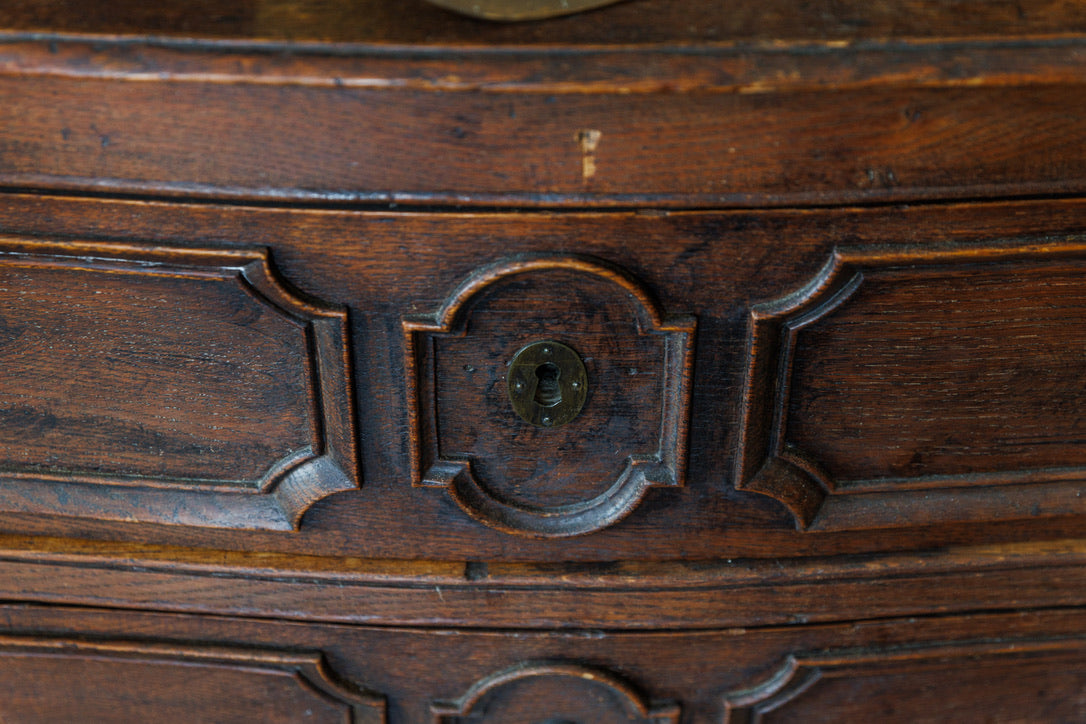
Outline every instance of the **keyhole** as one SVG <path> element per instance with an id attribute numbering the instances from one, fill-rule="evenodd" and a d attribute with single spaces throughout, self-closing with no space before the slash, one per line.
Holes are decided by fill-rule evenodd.
<path id="1" fill-rule="evenodd" d="M 588 386 L 587 372 L 581 359 L 576 351 L 556 341 L 544 340 L 527 345 L 518 352 L 510 362 L 507 377 L 508 394 L 514 411 L 524 421 L 541 428 L 552 428 L 567 424 L 579 414 L 587 398 Z"/>
<path id="2" fill-rule="evenodd" d="M 547 362 L 538 366 L 535 371 L 537 379 L 535 402 L 543 407 L 554 407 L 562 402 L 562 391 L 559 383 L 560 369 L 555 363 Z"/>

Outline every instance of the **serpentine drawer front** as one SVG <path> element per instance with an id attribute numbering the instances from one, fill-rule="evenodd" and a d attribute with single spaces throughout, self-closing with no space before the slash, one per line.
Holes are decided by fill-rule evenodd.
<path id="1" fill-rule="evenodd" d="M 6 478 L 0 508 L 19 515 L 19 530 L 213 548 L 398 558 L 571 560 L 751 556 L 768 546 L 779 555 L 918 548 L 968 533 L 974 543 L 1003 541 L 1008 531 L 1071 531 L 1082 510 L 1081 483 L 1086 457 L 1080 434 L 1086 399 L 1086 245 L 1074 231 L 1053 228 L 1050 205 L 1022 203 L 885 211 L 764 211 L 752 230 L 748 213 L 491 215 L 217 209 L 164 203 L 56 200 L 12 197 L 0 261 L 8 362 L 0 370 Z M 66 241 L 90 215 L 126 216 L 137 207 L 139 218 L 111 225 L 114 241 Z M 1084 225 L 1086 206 L 1070 201 L 1059 207 L 1065 226 Z M 440 232 L 441 249 L 410 241 Z M 516 383 L 533 406 L 518 413 Z M 41 219 L 72 218 L 68 229 Z"/>
<path id="2" fill-rule="evenodd" d="M 1082 607 L 1086 587 L 1086 16 L 1077 5 L 1026 0 L 1009 19 L 997 4 L 790 3 L 629 0 L 529 23 L 493 23 L 448 12 L 427 1 L 264 2 L 66 5 L 30 0 L 0 12 L 0 660 L 0 721 L 92 720 L 466 722 L 1085 721 Z M 523 5 L 458 6 L 485 17 L 522 13 Z M 584 10 L 554 2 L 530 11 Z"/>
<path id="3" fill-rule="evenodd" d="M 602 634 L 388 629 L 323 625 L 298 626 L 268 621 L 138 613 L 125 616 L 30 607 L 4 609 L 10 628 L 33 628 L 36 636 L 11 635 L 0 639 L 0 686 L 14 695 L 5 701 L 5 714 L 18 721 L 63 721 L 89 716 L 95 721 L 124 722 L 132 713 L 222 722 L 297 721 L 378 723 L 391 720 L 426 723 L 572 721 L 611 723 L 668 724 L 684 721 L 733 722 L 832 722 L 885 716 L 891 721 L 950 721 L 961 715 L 991 721 L 1079 721 L 1084 710 L 1086 650 L 1082 616 L 1063 612 L 955 618 L 919 624 L 906 640 L 899 626 L 887 623 L 798 627 L 740 632 L 633 632 Z M 94 636 L 93 640 L 78 640 L 55 632 L 66 618 Z M 158 633 L 153 641 L 133 642 L 117 635 L 133 626 Z M 55 686 L 71 691 L 67 697 L 49 696 Z"/>

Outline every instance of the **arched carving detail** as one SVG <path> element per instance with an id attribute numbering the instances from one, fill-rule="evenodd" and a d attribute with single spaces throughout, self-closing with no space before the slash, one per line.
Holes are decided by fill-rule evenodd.
<path id="1" fill-rule="evenodd" d="M 462 717 L 472 716 L 472 721 L 487 722 L 511 721 L 506 708 L 530 709 L 536 720 L 593 721 L 597 724 L 610 724 L 598 718 L 613 713 L 615 722 L 636 722 L 640 724 L 678 724 L 681 709 L 676 703 L 651 702 L 634 686 L 617 675 L 601 669 L 562 662 L 528 662 L 488 676 L 476 683 L 462 696 L 453 702 L 435 702 L 431 707 L 434 724 L 452 724 Z M 604 699 L 610 706 L 605 713 L 582 701 L 588 698 Z M 584 697 L 585 690 L 592 690 L 598 697 Z M 510 700 L 502 700 L 502 694 L 512 693 Z M 538 686 L 534 691 L 526 686 L 517 687 L 525 684 Z"/>
<path id="2" fill-rule="evenodd" d="M 618 267 L 588 256 L 517 256 L 485 267 L 466 278 L 433 313 L 404 318 L 413 485 L 444 488 L 471 517 L 508 532 L 539 537 L 560 537 L 585 534 L 613 524 L 632 511 L 651 486 L 682 486 L 685 469 L 694 318 L 666 314 L 645 286 Z M 460 368 L 490 370 L 489 385 L 496 386 L 513 351 L 536 339 L 524 330 L 524 315 L 505 318 L 493 310 L 509 300 L 517 304 L 517 294 L 534 298 L 539 308 L 527 311 L 552 339 L 564 340 L 591 360 L 590 399 L 581 421 L 574 420 L 564 431 L 527 432 L 507 414 L 505 398 L 497 391 L 483 401 L 482 392 L 457 396 L 452 379 Z M 535 463 L 529 458 L 546 455 L 547 442 L 594 423 L 593 434 L 627 452 L 619 460 L 608 461 L 614 471 L 606 481 L 601 474 L 571 474 L 567 477 L 593 492 L 578 497 L 575 491 L 562 500 L 520 500 L 507 490 L 531 484 L 546 497 L 547 476 L 505 482 L 503 491 L 480 468 L 493 471 L 503 457 L 524 468 Z M 651 391 L 630 403 L 611 350 L 618 350 L 632 375 L 651 375 L 650 381 L 634 380 Z M 502 438 L 510 443 L 503 449 L 458 449 L 450 439 L 461 429 L 471 429 L 471 439 Z M 616 423 L 626 419 L 641 428 L 639 440 L 606 439 Z M 473 348 L 495 350 L 491 355 L 466 356 L 460 350 Z M 566 445 L 562 457 L 572 459 L 571 447 L 584 447 L 582 438 Z M 443 353 L 466 364 L 441 368 Z M 485 317 L 485 333 L 474 330 L 479 317 Z M 537 433 L 538 447 L 524 441 Z M 652 420 L 651 434 L 644 431 L 648 424 L 641 417 Z M 596 450 L 589 458 L 607 455 Z M 553 320 L 544 326 L 538 319 Z"/>

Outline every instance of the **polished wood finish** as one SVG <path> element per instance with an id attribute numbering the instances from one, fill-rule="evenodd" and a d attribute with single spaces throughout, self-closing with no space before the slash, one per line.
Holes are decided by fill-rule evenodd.
<path id="1" fill-rule="evenodd" d="M 239 0 L 159 3 L 17 0 L 0 12 L 0 412 L 0 720 L 96 720 L 467 722 L 1076 721 L 1086 718 L 1083 602 L 1086 597 L 1086 245 L 1086 17 L 1078 3 L 629 0 L 566 18 L 508 25 L 465 19 L 420 1 Z M 574 388 L 553 381 L 528 414 L 513 407 L 518 355 L 535 344 L 567 347 L 585 369 L 573 416 L 548 426 L 542 415 Z"/>
<path id="2" fill-rule="evenodd" d="M 725 722 L 829 722 L 877 719 L 902 722 L 942 722 L 983 716 L 997 721 L 1026 720 L 1074 721 L 1086 714 L 1082 696 L 1051 695 L 1051 686 L 1064 693 L 1082 691 L 1083 685 L 1077 642 L 1039 642 L 1035 645 L 1008 647 L 983 645 L 901 652 L 867 651 L 859 655 L 803 655 L 791 658 L 782 671 L 753 692 L 727 698 Z"/>

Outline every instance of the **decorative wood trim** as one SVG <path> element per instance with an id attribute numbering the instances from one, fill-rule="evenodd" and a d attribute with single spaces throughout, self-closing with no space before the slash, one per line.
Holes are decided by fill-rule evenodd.
<path id="1" fill-rule="evenodd" d="M 358 452 L 356 446 L 346 311 L 301 297 L 278 277 L 266 249 L 172 248 L 142 244 L 42 241 L 0 236 L 0 268 L 12 266 L 179 279 L 214 280 L 236 285 L 257 305 L 267 308 L 297 326 L 307 352 L 304 369 L 299 370 L 309 387 L 310 409 L 303 411 L 310 424 L 310 445 L 270 463 L 259 480 L 206 480 L 148 475 L 114 475 L 78 470 L 5 470 L 0 473 L 0 511 L 221 528 L 287 530 L 298 529 L 304 513 L 317 501 L 334 493 L 359 487 Z"/>
<path id="2" fill-rule="evenodd" d="M 1020 34 L 1016 37 L 871 41 L 848 46 L 818 38 L 753 46 L 748 43 L 655 44 L 613 46 L 433 44 L 410 54 L 396 43 L 301 47 L 280 41 L 94 37 L 12 31 L 5 34 L 0 63 L 0 92 L 8 93 L 17 118 L 35 118 L 35 124 L 8 123 L 9 146 L 0 186 L 66 191 L 285 202 L 584 208 L 646 205 L 708 208 L 931 200 L 1082 194 L 1086 187 L 1073 112 L 1067 119 L 1022 116 L 1032 107 L 1057 102 L 1057 92 L 1038 104 L 1036 88 L 1056 86 L 1071 101 L 1083 82 L 1082 37 Z M 868 166 L 827 163 L 819 154 L 841 141 L 841 124 L 794 133 L 805 113 L 759 114 L 756 100 L 731 102 L 730 96 L 791 94 L 781 110 L 812 100 L 809 90 L 829 87 L 844 93 L 889 93 L 904 77 L 913 91 L 952 94 L 931 116 L 1001 130 L 1003 136 L 1065 146 L 1064 173 L 1052 174 L 1024 149 L 1013 165 L 983 164 L 997 131 L 940 146 L 928 133 L 926 143 L 875 102 L 856 123 L 880 140 L 870 142 Z M 420 137 L 439 138 L 481 91 L 505 95 L 522 107 L 524 97 L 549 95 L 569 118 L 601 115 L 619 125 L 614 132 L 606 130 L 593 189 L 556 160 L 555 147 L 578 153 L 573 131 L 559 142 L 555 129 L 519 110 L 520 123 L 535 124 L 507 147 L 499 134 L 473 135 L 450 148 L 462 157 L 459 180 L 428 163 L 429 147 L 380 130 L 403 103 L 429 110 L 413 112 Z M 65 142 L 66 154 L 45 154 L 40 143 L 86 112 L 87 101 L 77 97 L 89 77 L 121 114 L 141 88 L 165 84 L 173 91 L 157 99 L 164 113 L 153 117 L 129 114 L 116 120 L 126 131 L 105 150 L 96 134 L 78 134 Z M 226 115 L 233 105 L 223 88 L 233 84 L 245 86 L 265 126 L 249 125 L 233 148 L 207 155 L 202 129 L 184 113 L 195 102 Z M 359 95 L 351 125 L 335 131 L 278 105 L 291 94 L 301 106 L 313 88 L 336 98 Z M 627 113 L 636 100 L 654 94 L 690 107 L 684 118 L 705 123 L 695 133 Z M 792 146 L 771 151 L 796 166 L 792 185 L 751 162 L 763 140 L 792 133 Z M 996 90 L 1021 98 L 1002 113 L 995 92 L 981 111 L 961 100 Z M 546 194 L 533 188 L 533 175 L 517 168 L 553 168 Z M 21 87 L 27 80 L 65 88 L 38 98 Z M 97 146 L 105 166 L 93 170 L 78 161 Z M 261 164 L 261 153 L 270 145 L 288 163 Z M 647 153 L 659 146 L 673 149 L 668 158 L 689 158 L 683 165 Z M 730 185 L 719 180 L 719 164 L 700 161 L 727 158 Z M 727 157 L 721 138 L 748 152 Z M 197 101 L 187 97 L 191 86 L 202 87 Z M 493 114 L 481 128 L 500 125 Z"/>
<path id="3" fill-rule="evenodd" d="M 239 667 L 259 671 L 280 671 L 293 674 L 296 685 L 323 699 L 328 699 L 343 707 L 345 715 L 356 724 L 385 724 L 385 698 L 378 694 L 358 689 L 341 680 L 333 673 L 320 653 L 307 652 L 300 653 L 212 646 L 147 643 L 123 641 L 93 641 L 0 635 L 0 654 L 22 654 L 74 659 L 123 660 L 188 667 L 215 666 Z"/>
<path id="4" fill-rule="evenodd" d="M 996 643 L 968 643 L 855 653 L 804 653 L 790 656 L 782 667 L 763 683 L 751 689 L 725 696 L 723 724 L 759 724 L 765 715 L 785 707 L 807 691 L 829 678 L 853 677 L 858 678 L 887 673 L 897 673 L 932 665 L 942 665 L 948 668 L 966 666 L 979 659 L 995 656 L 1045 658 L 1053 663 L 1064 662 L 1071 666 L 1079 665 L 1086 652 L 1086 638 L 1048 640 L 1007 641 Z"/>
<path id="5" fill-rule="evenodd" d="M 412 482 L 417 487 L 445 487 L 456 502 L 473 518 L 507 532 L 540 537 L 567 537 L 593 532 L 613 524 L 630 513 L 652 486 L 683 486 L 686 466 L 695 323 L 694 317 L 664 314 L 648 290 L 622 270 L 603 261 L 583 256 L 543 256 L 515 257 L 484 267 L 466 279 L 433 313 L 404 317 L 405 363 L 409 429 L 413 431 L 411 450 Z M 629 456 L 624 470 L 605 492 L 583 503 L 551 508 L 533 508 L 502 501 L 490 493 L 473 472 L 472 460 L 440 455 L 438 439 L 434 371 L 432 367 L 434 336 L 464 334 L 467 313 L 476 297 L 494 283 L 515 275 L 567 270 L 600 278 L 622 289 L 635 301 L 637 333 L 663 336 L 665 344 L 664 383 L 661 393 L 662 417 L 658 449 L 650 454 Z"/>
<path id="6" fill-rule="evenodd" d="M 907 74 L 913 87 L 940 88 L 1044 84 L 1078 85 L 1086 82 L 1086 72 L 1080 60 L 1086 41 L 1082 36 L 1033 36 L 944 40 L 872 40 L 860 46 L 844 46 L 835 40 L 781 40 L 770 46 L 705 44 L 694 53 L 682 45 L 643 45 L 560 47 L 545 45 L 534 47 L 479 44 L 431 45 L 405 59 L 403 46 L 338 47 L 336 52 L 272 40 L 229 42 L 158 36 L 149 42 L 55 34 L 44 44 L 41 32 L 5 32 L 0 77 L 17 76 L 110 80 L 142 84 L 150 81 L 424 91 L 627 95 L 651 93 L 734 92 L 762 93 L 820 89 L 832 84 L 835 90 L 868 89 L 899 85 Z M 553 58 L 573 56 L 584 62 L 554 63 Z M 455 76 L 446 72 L 450 63 L 458 67 Z"/>
<path id="7" fill-rule="evenodd" d="M 864 284 L 866 272 L 900 267 L 920 276 L 961 265 L 1018 262 L 1026 266 L 1064 260 L 1086 261 L 1086 243 L 1074 237 L 1059 241 L 1017 242 L 1002 245 L 937 247 L 932 249 L 838 248 L 820 272 L 803 287 L 776 300 L 754 305 L 751 309 L 741 423 L 735 467 L 735 487 L 773 497 L 790 511 L 799 529 L 840 529 L 1003 519 L 1030 511 L 1030 515 L 1064 515 L 1083 512 L 1082 484 L 1086 470 L 1074 468 L 990 472 L 965 475 L 931 475 L 910 479 L 889 477 L 867 481 L 860 485 L 843 485 L 802 450 L 784 441 L 797 335 L 800 331 L 840 309 Z M 1000 494 L 994 497 L 981 486 L 1000 486 Z"/>
<path id="8" fill-rule="evenodd" d="M 611 672 L 570 663 L 558 662 L 527 662 L 486 677 L 477 682 L 460 698 L 451 702 L 436 702 L 431 705 L 434 724 L 449 724 L 457 718 L 470 716 L 489 695 L 514 682 L 535 678 L 570 678 L 581 682 L 586 681 L 609 691 L 623 706 L 628 716 L 639 717 L 647 724 L 679 724 L 680 708 L 676 703 L 652 703 L 632 685 Z"/>
<path id="9" fill-rule="evenodd" d="M 552 629 L 576 621 L 584 628 L 676 629 L 827 623 L 851 617 L 884 618 L 996 609 L 1013 599 L 1020 608 L 1080 606 L 1086 566 L 1086 543 L 1080 540 L 945 549 L 928 553 L 700 562 L 694 565 L 675 563 L 488 565 L 488 575 L 468 575 L 463 564 L 321 558 L 268 553 L 216 552 L 97 543 L 74 551 L 72 541 L 30 537 L 6 542 L 0 552 L 0 597 L 23 602 L 242 616 L 260 615 L 295 621 L 319 621 L 361 625 L 487 628 Z"/>

